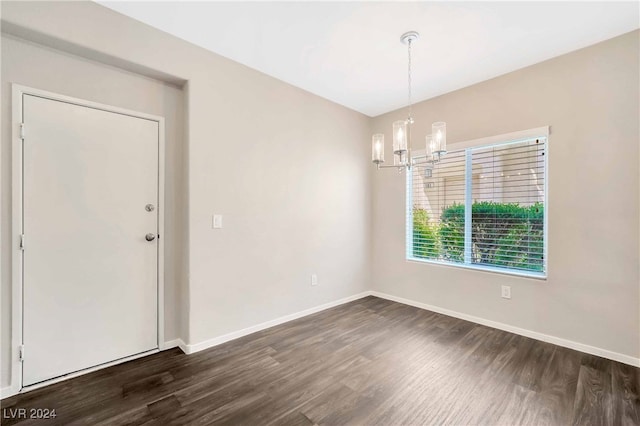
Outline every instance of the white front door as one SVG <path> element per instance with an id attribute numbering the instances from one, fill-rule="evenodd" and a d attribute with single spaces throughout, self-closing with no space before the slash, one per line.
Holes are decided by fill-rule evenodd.
<path id="1" fill-rule="evenodd" d="M 23 387 L 85 369 L 158 348 L 158 221 L 159 123 L 155 121 L 31 95 L 23 94 L 23 119 L 25 132 L 23 146 L 23 225 L 24 241 L 23 264 Z"/>

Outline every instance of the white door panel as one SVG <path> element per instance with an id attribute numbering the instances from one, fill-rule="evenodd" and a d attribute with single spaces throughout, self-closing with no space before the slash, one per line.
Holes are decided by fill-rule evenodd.
<path id="1" fill-rule="evenodd" d="M 152 349 L 157 348 L 157 279 L 158 261 L 157 238 L 150 242 L 145 240 L 145 234 L 158 232 L 157 208 L 152 213 L 145 210 L 145 204 L 158 205 L 158 122 L 29 95 L 23 95 L 23 120 L 25 124 L 25 138 L 23 146 L 23 223 L 25 238 L 23 285 L 23 341 L 25 349 L 23 368 L 23 386 L 29 385 Z"/>

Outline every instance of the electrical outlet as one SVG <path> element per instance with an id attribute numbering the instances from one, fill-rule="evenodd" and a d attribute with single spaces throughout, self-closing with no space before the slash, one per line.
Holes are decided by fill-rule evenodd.
<path id="1" fill-rule="evenodd" d="M 512 287 L 503 285 L 501 288 L 501 297 L 507 299 L 511 299 L 511 288 Z"/>
<path id="2" fill-rule="evenodd" d="M 312 274 L 311 277 L 311 285 L 314 286 L 318 285 L 318 278 L 316 274 Z"/>
<path id="3" fill-rule="evenodd" d="M 213 215 L 212 228 L 214 229 L 218 229 L 222 228 L 222 215 L 216 214 Z"/>

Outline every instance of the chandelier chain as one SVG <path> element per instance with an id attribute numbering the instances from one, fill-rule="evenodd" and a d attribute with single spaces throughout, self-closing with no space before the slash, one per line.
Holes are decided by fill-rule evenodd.
<path id="1" fill-rule="evenodd" d="M 413 40 L 409 39 L 407 45 L 408 43 L 408 97 L 409 115 L 408 119 L 410 124 L 413 121 L 412 116 L 412 58 L 411 53 L 412 41 Z"/>

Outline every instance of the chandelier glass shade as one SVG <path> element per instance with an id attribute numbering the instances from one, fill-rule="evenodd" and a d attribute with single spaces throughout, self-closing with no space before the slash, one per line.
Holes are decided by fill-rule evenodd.
<path id="1" fill-rule="evenodd" d="M 374 164 L 379 164 L 384 162 L 384 134 L 377 133 L 373 135 L 372 140 L 372 160 Z"/>

